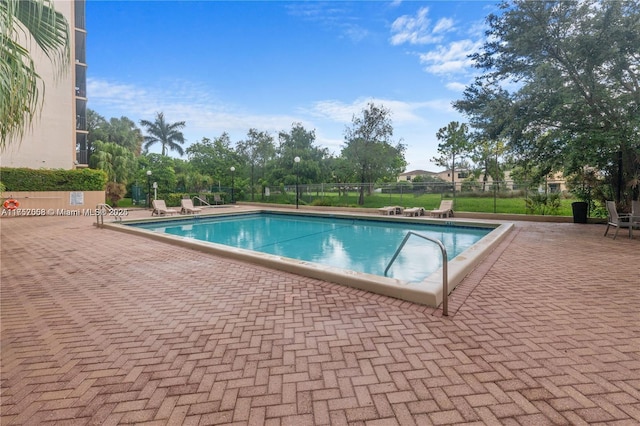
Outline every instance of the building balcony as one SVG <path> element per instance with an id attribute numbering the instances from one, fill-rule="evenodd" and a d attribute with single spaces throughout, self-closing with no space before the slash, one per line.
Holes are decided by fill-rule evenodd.
<path id="1" fill-rule="evenodd" d="M 76 153 L 76 164 L 79 165 L 88 165 L 89 163 L 89 151 L 85 149 L 86 150 L 77 150 Z"/>
<path id="2" fill-rule="evenodd" d="M 76 29 L 86 29 L 86 4 L 85 0 L 75 0 L 74 9 L 74 23 Z"/>
<path id="3" fill-rule="evenodd" d="M 87 122 L 86 117 L 85 117 L 78 115 L 76 118 L 76 130 L 85 131 L 87 131 Z"/>

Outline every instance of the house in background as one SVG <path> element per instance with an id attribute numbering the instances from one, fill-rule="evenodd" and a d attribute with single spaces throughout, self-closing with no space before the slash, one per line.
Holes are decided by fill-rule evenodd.
<path id="1" fill-rule="evenodd" d="M 53 0 L 53 6 L 68 20 L 70 36 L 70 67 L 61 75 L 56 75 L 54 67 L 49 59 L 32 40 L 25 41 L 23 45 L 29 48 L 37 71 L 44 83 L 45 90 L 41 91 L 43 106 L 33 123 L 25 132 L 23 139 L 10 145 L 1 153 L 0 164 L 4 167 L 16 168 L 20 167 L 36 169 L 42 168 L 51 169 L 71 169 L 88 166 L 88 155 L 87 146 L 88 136 L 86 115 L 87 107 L 86 78 L 87 74 L 86 53 L 86 19 L 85 0 Z"/>
<path id="2" fill-rule="evenodd" d="M 453 181 L 457 186 L 461 182 L 468 178 L 472 174 L 466 169 L 455 169 L 455 175 Z M 433 176 L 447 182 L 452 182 L 452 170 L 446 170 L 444 171 L 433 174 L 435 175 Z"/>
<path id="3" fill-rule="evenodd" d="M 413 181 L 417 177 L 426 177 L 434 179 L 439 179 L 445 182 L 450 183 L 452 182 L 451 175 L 451 170 L 447 170 L 440 172 L 431 172 L 423 170 L 412 170 L 414 171 L 405 172 L 399 175 L 397 181 L 402 182 L 404 181 L 409 182 Z M 455 177 L 454 181 L 456 185 L 463 181 L 470 175 L 469 171 L 465 169 L 455 170 Z"/>
<path id="4" fill-rule="evenodd" d="M 414 171 L 405 172 L 400 174 L 397 179 L 398 182 L 402 182 L 404 181 L 409 182 L 413 181 L 417 177 L 437 177 L 437 173 L 421 170 L 412 170 Z"/>
<path id="5" fill-rule="evenodd" d="M 439 172 L 432 172 L 421 170 L 414 170 L 399 174 L 397 182 L 412 182 L 417 177 L 426 177 L 439 179 L 447 183 L 452 183 L 452 170 L 446 170 Z M 566 180 L 561 172 L 557 172 L 548 176 L 545 181 L 538 189 L 539 192 L 563 192 L 567 191 Z M 462 189 L 462 184 L 466 182 L 469 183 L 469 178 L 473 175 L 468 169 L 456 169 L 453 181 L 458 189 Z M 484 183 L 484 175 L 482 174 L 474 181 L 477 187 L 484 191 L 493 190 L 493 178 L 489 175 Z M 512 190 L 517 189 L 518 185 L 516 185 L 511 176 L 511 172 L 507 170 L 505 173 L 504 181 L 499 183 L 502 190 Z"/>

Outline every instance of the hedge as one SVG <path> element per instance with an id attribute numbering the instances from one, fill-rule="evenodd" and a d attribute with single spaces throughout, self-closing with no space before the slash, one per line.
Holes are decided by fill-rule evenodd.
<path id="1" fill-rule="evenodd" d="M 0 181 L 4 186 L 6 191 L 104 191 L 107 183 L 107 175 L 103 170 L 86 169 L 63 170 L 16 168 L 0 168 Z"/>

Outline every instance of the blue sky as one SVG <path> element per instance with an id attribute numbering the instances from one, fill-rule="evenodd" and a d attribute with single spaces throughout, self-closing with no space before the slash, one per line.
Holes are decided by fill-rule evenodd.
<path id="1" fill-rule="evenodd" d="M 452 101 L 459 99 L 465 86 L 473 81 L 474 71 L 467 56 L 482 47 L 486 15 L 495 10 L 497 3 L 484 1 L 297 1 L 107 1 L 87 0 L 87 47 L 89 107 L 106 118 L 126 116 L 137 122 L 142 119 L 153 120 L 156 112 L 164 112 L 168 122 L 185 121 L 186 146 L 207 137 L 213 139 L 227 131 L 233 142 L 244 140 L 250 127 L 277 135 L 277 131 L 289 131 L 293 123 L 301 123 L 308 130 L 316 129 L 316 143 L 338 155 L 344 143 L 344 130 L 370 101 L 391 110 L 395 140 L 407 145 L 408 170 L 420 169 L 436 171 L 441 169 L 430 161 L 437 153 L 436 131 L 452 120 L 465 121 L 451 106 Z"/>

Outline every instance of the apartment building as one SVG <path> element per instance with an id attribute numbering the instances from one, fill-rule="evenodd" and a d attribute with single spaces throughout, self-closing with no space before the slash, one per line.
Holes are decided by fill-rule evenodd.
<path id="1" fill-rule="evenodd" d="M 70 48 L 71 54 L 70 68 L 61 75 L 56 72 L 52 63 L 33 41 L 27 41 L 24 45 L 28 47 L 34 60 L 37 72 L 43 80 L 45 89 L 41 94 L 43 102 L 42 110 L 20 142 L 9 145 L 1 155 L 0 164 L 4 167 L 16 167 L 56 169 L 70 169 L 88 166 L 87 140 L 88 136 L 86 116 L 87 106 L 86 79 L 87 75 L 86 52 L 86 0 L 54 0 L 53 4 L 57 11 L 64 15 L 69 24 L 71 44 Z"/>

